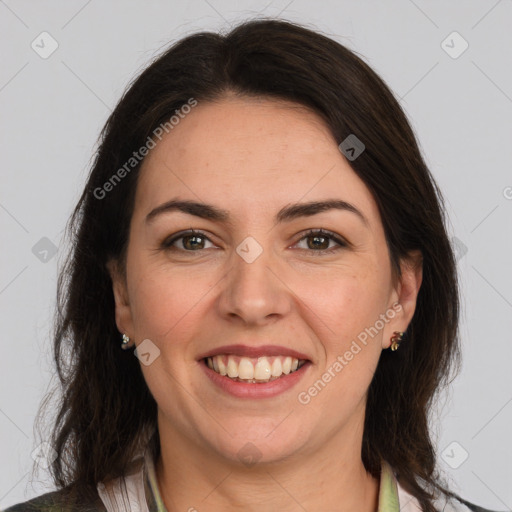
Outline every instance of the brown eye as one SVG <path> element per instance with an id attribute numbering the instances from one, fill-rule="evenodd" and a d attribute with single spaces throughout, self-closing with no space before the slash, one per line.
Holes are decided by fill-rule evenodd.
<path id="1" fill-rule="evenodd" d="M 311 235 L 305 238 L 310 241 L 311 241 L 310 249 L 311 248 L 325 250 L 329 248 L 329 245 L 330 241 L 329 237 L 322 235 Z"/>
<path id="2" fill-rule="evenodd" d="M 308 250 L 316 255 L 320 254 L 331 253 L 348 246 L 340 237 L 331 232 L 320 229 L 321 230 L 311 230 L 305 233 L 299 241 L 307 240 L 307 248 L 303 250 Z M 330 242 L 334 242 L 338 246 L 329 247 Z"/>
<path id="3" fill-rule="evenodd" d="M 198 250 L 205 249 L 204 245 L 206 240 L 211 243 L 204 233 L 192 230 L 183 232 L 173 236 L 163 242 L 162 247 L 166 249 L 175 250 L 180 250 L 190 252 L 198 252 Z M 177 241 L 181 241 L 181 247 L 175 245 Z"/>
<path id="4" fill-rule="evenodd" d="M 332 253 L 348 246 L 346 242 L 334 233 L 320 229 L 312 229 L 305 233 L 297 244 L 306 239 L 307 248 L 300 248 L 315 255 L 320 255 Z M 208 237 L 200 231 L 189 230 L 184 232 L 178 233 L 165 240 L 162 244 L 162 248 L 169 250 L 187 252 L 198 252 L 207 248 L 204 243 L 212 243 Z M 176 244 L 180 241 L 181 247 Z M 334 246 L 329 247 L 332 242 Z"/>

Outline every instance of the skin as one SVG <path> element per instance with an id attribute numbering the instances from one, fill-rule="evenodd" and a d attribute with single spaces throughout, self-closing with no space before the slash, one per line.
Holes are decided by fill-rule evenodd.
<path id="1" fill-rule="evenodd" d="M 214 103 L 199 103 L 147 156 L 142 166 L 130 231 L 125 277 L 111 261 L 109 265 L 115 294 L 117 327 L 138 343 L 149 338 L 161 353 L 149 366 L 141 365 L 144 377 L 158 405 L 158 424 L 163 455 L 156 462 L 159 488 L 168 511 L 247 511 L 278 510 L 283 512 L 312 511 L 377 511 L 379 482 L 364 470 L 361 455 L 366 396 L 382 350 L 388 348 L 393 331 L 405 331 L 413 316 L 422 275 L 420 254 L 413 252 L 401 263 L 402 279 L 394 280 L 380 215 L 372 195 L 352 169 L 325 124 L 316 114 L 291 102 L 228 96 Z M 274 398 L 250 400 L 229 396 L 211 384 L 196 360 L 199 355 L 218 346 L 235 343 L 285 345 L 307 354 L 313 363 L 298 385 Z M 299 403 L 296 396 L 316 382 L 361 333 L 399 302 L 401 308 L 386 324 L 307 406 Z M 356 206 L 368 220 L 368 227 L 352 212 L 334 210 L 276 225 L 273 219 L 279 209 L 291 203 L 340 198 Z M 205 202 L 230 211 L 232 224 L 226 225 L 180 212 L 165 213 L 146 224 L 145 217 L 153 208 L 173 198 Z M 351 244 L 322 256 L 303 232 L 322 228 L 332 231 Z M 261 245 L 263 253 L 250 265 L 236 253 L 236 247 L 249 235 Z M 175 251 L 160 247 L 172 235 L 192 228 L 206 234 L 194 245 L 182 238 L 174 243 Z M 257 447 L 259 460 L 250 467 L 239 461 L 238 452 L 249 441 Z M 337 247 L 336 241 L 320 239 L 323 248 Z"/>

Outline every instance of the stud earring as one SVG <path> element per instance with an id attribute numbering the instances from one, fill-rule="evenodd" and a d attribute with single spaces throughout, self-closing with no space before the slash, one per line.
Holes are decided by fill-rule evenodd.
<path id="1" fill-rule="evenodd" d="M 122 341 L 121 348 L 124 350 L 126 350 L 132 347 L 134 342 L 130 343 L 130 339 L 127 335 L 123 333 L 122 337 Z"/>
<path id="2" fill-rule="evenodd" d="M 390 347 L 392 351 L 396 351 L 399 347 L 400 344 L 403 340 L 404 332 L 395 331 L 394 330 L 392 338 L 391 336 L 391 342 L 392 342 Z"/>

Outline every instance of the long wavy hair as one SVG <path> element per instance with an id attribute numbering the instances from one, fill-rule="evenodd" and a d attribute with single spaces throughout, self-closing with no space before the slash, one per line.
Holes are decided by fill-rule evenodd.
<path id="1" fill-rule="evenodd" d="M 435 397 L 450 382 L 452 371 L 460 368 L 459 321 L 459 298 L 456 262 L 447 233 L 444 200 L 423 158 L 411 126 L 388 86 L 360 57 L 340 43 L 302 25 L 282 20 L 260 18 L 243 22 L 226 33 L 201 32 L 184 37 L 161 53 L 128 87 L 103 128 L 87 183 L 66 228 L 72 247 L 59 275 L 53 349 L 59 384 L 58 414 L 53 413 L 50 434 L 45 437 L 57 455 L 49 469 L 56 486 L 85 494 L 94 490 L 97 483 L 125 474 L 135 453 L 148 441 L 155 458 L 160 451 L 157 429 L 157 405 L 145 382 L 138 360 L 131 351 L 122 351 L 116 323 L 112 282 L 105 263 L 112 259 L 124 265 L 140 162 L 110 187 L 104 186 L 154 134 L 155 130 L 193 97 L 198 103 L 219 100 L 226 94 L 287 100 L 308 107 L 322 117 L 339 143 L 352 133 L 365 143 L 365 151 L 349 164 L 371 192 L 379 210 L 394 271 L 399 272 L 399 262 L 412 250 L 419 249 L 423 257 L 423 278 L 414 315 L 406 331 L 406 340 L 397 352 L 383 351 L 368 392 L 361 457 L 367 471 L 378 478 L 383 458 L 397 471 L 400 482 L 418 499 L 425 512 L 433 512 L 434 493 L 453 494 L 443 485 L 429 428 Z M 50 403 L 47 395 L 38 412 L 37 421 Z M 109 190 L 104 198 L 97 190 Z"/>

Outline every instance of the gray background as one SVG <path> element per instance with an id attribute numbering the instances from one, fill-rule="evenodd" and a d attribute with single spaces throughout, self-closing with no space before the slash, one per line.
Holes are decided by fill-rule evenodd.
<path id="1" fill-rule="evenodd" d="M 309 24 L 358 52 L 384 79 L 399 98 L 414 127 L 428 163 L 445 196 L 450 220 L 450 233 L 458 250 L 463 299 L 462 332 L 464 360 L 463 370 L 440 405 L 433 426 L 440 457 L 439 466 L 457 492 L 469 500 L 497 510 L 512 510 L 512 375 L 510 371 L 512 314 L 512 175 L 511 171 L 512 135 L 512 1 L 346 1 L 267 0 L 238 2 L 234 0 L 152 1 L 98 1 L 37 2 L 0 0 L 1 73 L 0 88 L 2 159 L 0 198 L 0 218 L 2 241 L 0 276 L 1 345 L 0 372 L 0 508 L 54 489 L 44 470 L 44 453 L 32 428 L 36 410 L 52 379 L 50 340 L 57 271 L 66 249 L 61 240 L 64 226 L 82 189 L 100 129 L 130 79 L 170 41 L 200 29 L 227 29 L 230 24 L 261 13 Z M 51 48 L 49 36 L 39 36 L 45 30 L 58 44 L 57 50 L 45 60 L 30 46 L 34 40 L 40 53 Z M 36 481 L 29 481 L 33 453 L 43 467 Z M 451 33 L 457 31 L 470 46 L 462 53 L 464 41 Z"/>

